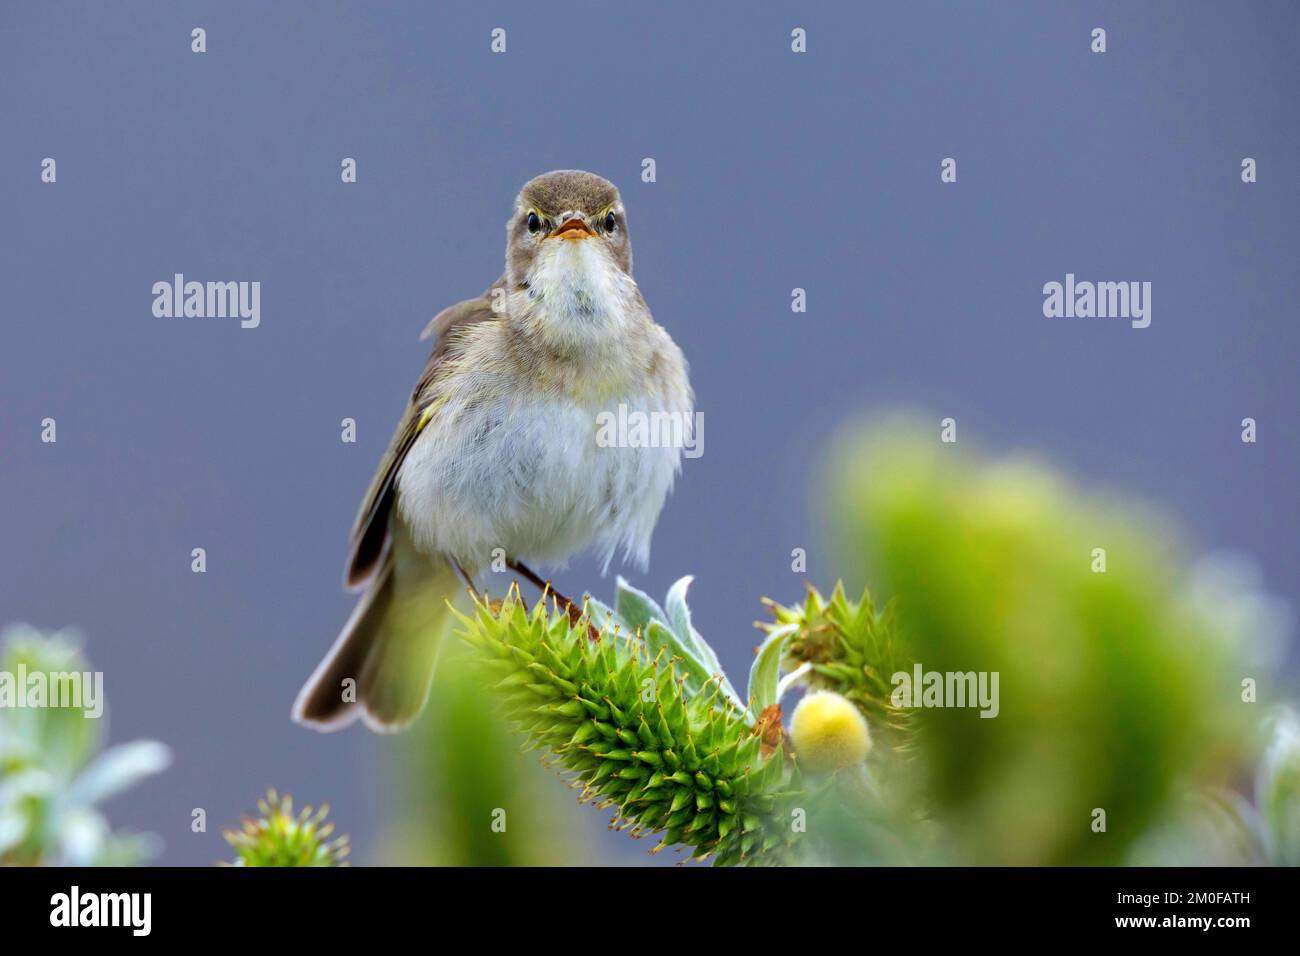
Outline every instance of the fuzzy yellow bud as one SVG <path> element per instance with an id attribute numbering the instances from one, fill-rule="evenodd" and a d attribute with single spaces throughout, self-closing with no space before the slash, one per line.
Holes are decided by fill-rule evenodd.
<path id="1" fill-rule="evenodd" d="M 859 763 L 864 760 L 872 747 L 867 723 L 858 709 L 845 697 L 830 691 L 816 691 L 806 695 L 797 706 L 791 719 L 791 736 L 800 766 L 810 772 L 827 772 Z"/>

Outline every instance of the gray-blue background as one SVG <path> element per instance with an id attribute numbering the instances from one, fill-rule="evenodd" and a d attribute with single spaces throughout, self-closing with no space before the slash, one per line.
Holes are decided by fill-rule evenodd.
<path id="1" fill-rule="evenodd" d="M 1257 555 L 1270 589 L 1296 599 L 1297 327 L 1300 10 L 1295 3 L 840 3 L 807 10 L 771 3 L 518 4 L 6 3 L 0 9 L 0 532 L 0 619 L 84 628 L 93 662 L 106 672 L 113 740 L 158 736 L 175 749 L 174 768 L 109 806 L 114 821 L 163 833 L 169 862 L 206 864 L 225 853 L 218 832 L 268 783 L 333 805 L 364 861 L 374 851 L 394 742 L 357 731 L 323 738 L 289 724 L 288 705 L 352 604 L 339 587 L 347 526 L 426 354 L 416 334 L 440 307 L 478 292 L 501 272 L 504 217 L 521 182 L 552 167 L 591 168 L 623 187 L 644 295 L 688 356 L 706 430 L 705 457 L 689 463 L 659 523 L 650 572 L 636 581 L 658 595 L 681 573 L 695 572 L 694 613 L 729 668 L 747 668 L 759 595 L 798 596 L 790 549 L 808 547 L 813 581 L 832 581 L 808 474 L 836 426 L 852 414 L 904 405 L 958 418 L 962 441 L 1042 452 L 1091 484 L 1153 498 L 1184 518 L 1194 548 L 1236 547 Z M 1070 271 L 1082 278 L 1153 282 L 1153 325 L 1141 332 L 1122 322 L 1044 319 L 1041 285 Z M 246 332 L 230 320 L 154 319 L 150 286 L 178 271 L 198 280 L 261 280 L 262 327 Z M 565 591 L 609 591 L 590 560 L 576 561 L 559 579 Z M 612 836 L 606 851 L 640 861 L 645 848 Z M 189 811 L 209 808 L 210 833 L 190 835 Z M 1259 444 L 1239 443 L 1242 417 L 1259 420 Z M 1260 182 L 1240 183 L 1241 157 L 1258 159 Z M 1107 28 L 1109 53 L 1088 52 L 1092 27 Z M 340 183 L 341 157 L 358 159 L 359 183 Z M 791 27 L 808 29 L 808 54 L 790 53 Z M 944 156 L 958 158 L 958 184 L 939 183 Z M 508 29 L 508 53 L 489 53 L 489 31 Z M 792 287 L 808 289 L 808 314 L 790 313 Z M 57 418 L 58 444 L 40 444 L 39 422 Z M 343 417 L 359 421 L 357 445 L 338 441 Z M 208 53 L 190 53 L 192 27 L 207 28 Z M 189 572 L 194 546 L 207 548 L 208 574 Z M 38 180 L 45 156 L 58 160 L 58 184 Z M 658 161 L 658 183 L 639 181 L 644 156 Z M 584 817 L 603 835 L 605 814 Z"/>

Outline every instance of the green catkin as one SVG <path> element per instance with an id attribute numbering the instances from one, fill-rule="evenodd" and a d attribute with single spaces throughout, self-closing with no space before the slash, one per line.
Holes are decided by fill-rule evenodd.
<path id="1" fill-rule="evenodd" d="M 904 757 L 913 752 L 916 730 L 913 712 L 893 705 L 891 675 L 899 671 L 910 671 L 914 660 L 899 638 L 892 607 L 878 613 L 868 591 L 864 590 L 860 601 L 848 600 L 842 584 L 838 582 L 828 598 L 812 586 L 804 603 L 787 607 L 765 598 L 764 603 L 774 615 L 773 622 L 758 625 L 769 633 L 792 624 L 798 628 L 785 647 L 783 669 L 793 671 L 806 663 L 811 669 L 804 681 L 810 690 L 831 690 L 850 700 L 870 722 L 873 730 L 880 730 L 892 752 Z"/>
<path id="2" fill-rule="evenodd" d="M 573 775 L 585 798 L 615 810 L 611 827 L 638 836 L 657 832 L 661 838 L 653 853 L 677 843 L 692 849 L 691 859 L 711 857 L 716 865 L 785 863 L 798 837 L 789 824 L 788 804 L 801 793 L 797 771 L 779 749 L 765 758 L 759 737 L 721 694 L 716 682 L 689 700 L 677 660 L 661 650 L 652 658 L 643 642 L 616 636 L 611 628 L 591 641 L 586 616 L 574 623 L 564 613 L 549 615 L 540 602 L 530 612 L 514 589 L 497 608 L 480 600 L 471 616 L 460 615 L 460 637 L 473 648 L 509 718 L 528 738 L 528 744 L 554 753 L 559 768 Z"/>

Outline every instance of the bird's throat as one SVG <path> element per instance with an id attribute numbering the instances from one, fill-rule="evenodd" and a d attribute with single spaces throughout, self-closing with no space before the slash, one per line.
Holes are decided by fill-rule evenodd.
<path id="1" fill-rule="evenodd" d="M 554 244 L 539 256 L 528 278 L 527 286 L 516 294 L 518 325 L 521 332 L 551 347 L 567 350 L 577 348 L 596 348 L 625 334 L 634 310 L 635 284 L 602 250 L 594 247 L 597 240 L 573 241 L 551 240 Z"/>

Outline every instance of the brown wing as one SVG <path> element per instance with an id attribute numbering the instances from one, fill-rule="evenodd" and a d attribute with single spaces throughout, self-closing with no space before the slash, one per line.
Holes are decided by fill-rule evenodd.
<path id="1" fill-rule="evenodd" d="M 492 308 L 493 291 L 504 286 L 504 277 L 478 298 L 461 302 L 442 311 L 427 326 L 421 338 L 434 337 L 432 351 L 357 515 L 350 536 L 350 555 L 345 576 L 346 586 L 356 588 L 365 585 L 380 567 L 389 539 L 388 521 L 396 494 L 396 479 L 405 458 L 421 431 L 430 422 L 425 413 L 427 405 L 426 390 L 436 376 L 456 337 L 451 332 L 467 325 L 497 318 Z"/>

